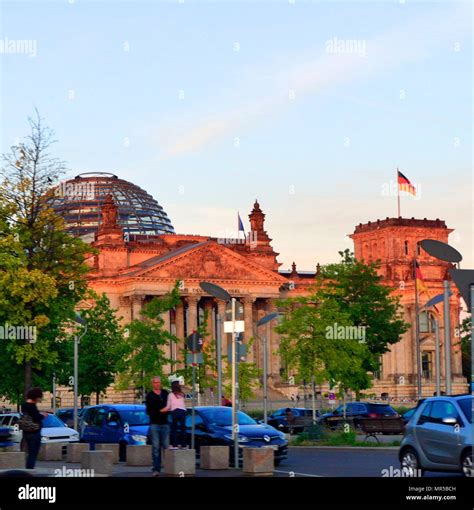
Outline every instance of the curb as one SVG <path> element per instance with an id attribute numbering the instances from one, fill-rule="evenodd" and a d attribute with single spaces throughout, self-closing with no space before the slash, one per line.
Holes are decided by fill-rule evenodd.
<path id="1" fill-rule="evenodd" d="M 396 446 L 392 446 L 382 447 L 384 446 L 376 447 L 350 446 L 304 446 L 306 445 L 296 446 L 292 445 L 287 448 L 304 449 L 316 449 L 339 450 L 348 451 L 359 450 L 357 451 L 375 450 L 379 451 L 381 450 L 398 451 L 400 447 Z"/>

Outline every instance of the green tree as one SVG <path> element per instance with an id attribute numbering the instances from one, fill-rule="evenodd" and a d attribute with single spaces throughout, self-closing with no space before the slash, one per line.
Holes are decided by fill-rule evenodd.
<path id="1" fill-rule="evenodd" d="M 89 290 L 87 298 L 95 303 L 91 308 L 81 310 L 81 314 L 87 323 L 87 329 L 79 344 L 78 377 L 78 388 L 80 396 L 85 396 L 96 393 L 96 403 L 99 404 L 99 398 L 114 381 L 116 375 L 121 368 L 126 350 L 124 341 L 123 330 L 118 322 L 122 319 L 116 317 L 116 309 L 111 308 L 109 299 L 104 293 L 100 296 Z M 68 347 L 69 373 L 72 373 L 73 347 L 73 341 L 68 341 Z"/>
<path id="2" fill-rule="evenodd" d="M 163 297 L 155 297 L 141 309 L 141 319 L 134 319 L 125 329 L 125 362 L 121 368 L 118 381 L 119 390 L 134 387 L 140 390 L 141 395 L 144 396 L 146 390 L 151 389 L 151 376 L 164 376 L 164 366 L 171 363 L 171 359 L 166 355 L 165 350 L 172 342 L 178 342 L 177 338 L 164 328 L 164 321 L 162 314 L 176 307 L 180 299 L 179 288 L 179 282 L 177 282 L 172 290 Z"/>
<path id="3" fill-rule="evenodd" d="M 470 315 L 469 317 L 465 317 L 461 324 L 460 329 L 460 341 L 462 357 L 462 367 L 463 375 L 467 378 L 468 382 L 472 382 L 472 344 L 471 337 L 472 319 Z"/>
<path id="4" fill-rule="evenodd" d="M 89 268 L 85 262 L 85 257 L 93 251 L 88 245 L 68 234 L 63 220 L 48 206 L 48 198 L 52 184 L 65 169 L 64 163 L 50 155 L 51 145 L 55 142 L 52 131 L 42 124 L 42 120 L 36 111 L 36 118 L 30 120 L 30 133 L 23 142 L 11 147 L 9 152 L 3 156 L 3 164 L 0 174 L 0 238 L 2 257 L 0 264 L 0 294 L 5 297 L 0 302 L 0 322 L 21 326 L 34 326 L 38 330 L 35 343 L 19 338 L 11 339 L 0 348 L 0 357 L 4 357 L 4 363 L 11 362 L 13 371 L 18 364 L 22 368 L 25 389 L 34 385 L 42 385 L 47 389 L 51 387 L 52 374 L 64 348 L 60 340 L 64 327 L 73 315 L 76 305 L 83 297 L 87 287 L 85 276 Z"/>
<path id="5" fill-rule="evenodd" d="M 408 330 L 409 326 L 402 318 L 399 301 L 392 293 L 394 289 L 384 284 L 377 271 L 380 266 L 379 262 L 366 262 L 355 259 L 354 254 L 347 250 L 339 252 L 342 260 L 338 263 L 322 266 L 319 288 L 323 298 L 334 298 L 339 305 L 341 311 L 346 315 L 351 324 L 357 327 L 363 327 L 365 332 L 365 341 L 370 355 L 364 358 L 364 368 L 371 372 L 378 370 L 380 363 L 380 356 L 390 350 L 390 346 L 398 342 L 402 334 Z"/>

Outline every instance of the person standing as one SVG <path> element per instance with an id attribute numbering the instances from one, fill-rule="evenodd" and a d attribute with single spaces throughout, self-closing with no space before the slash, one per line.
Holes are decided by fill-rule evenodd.
<path id="1" fill-rule="evenodd" d="M 150 432 L 152 444 L 152 458 L 153 466 L 152 470 L 155 476 L 159 476 L 161 468 L 161 450 L 168 448 L 169 442 L 169 436 L 168 413 L 163 411 L 167 404 L 168 396 L 168 391 L 161 388 L 161 379 L 158 375 L 152 378 L 152 390 L 147 394 L 145 402 L 146 404 L 146 412 L 150 417 Z"/>
<path id="2" fill-rule="evenodd" d="M 172 418 L 170 438 L 171 440 L 171 445 L 169 449 L 186 448 L 186 427 L 185 425 L 186 415 L 185 396 L 178 381 L 173 381 L 170 394 L 168 396 L 167 406 L 160 412 L 171 412 Z"/>
<path id="3" fill-rule="evenodd" d="M 27 391 L 26 400 L 21 407 L 22 416 L 19 423 L 19 427 L 23 432 L 23 440 L 27 448 L 27 452 L 26 469 L 34 469 L 39 451 L 41 446 L 41 431 L 43 419 L 48 413 L 40 413 L 36 405 L 41 402 L 43 395 L 41 388 L 35 387 Z"/>

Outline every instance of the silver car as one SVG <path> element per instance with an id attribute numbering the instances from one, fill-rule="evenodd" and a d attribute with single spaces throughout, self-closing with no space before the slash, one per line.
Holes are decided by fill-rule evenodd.
<path id="1" fill-rule="evenodd" d="M 422 475 L 425 470 L 434 471 L 442 471 L 461 472 L 466 476 L 473 477 L 472 464 L 473 432 L 472 417 L 473 395 L 461 395 L 459 396 L 445 396 L 428 398 L 420 404 L 406 426 L 405 434 L 400 446 L 399 455 L 402 471 L 410 476 Z"/>

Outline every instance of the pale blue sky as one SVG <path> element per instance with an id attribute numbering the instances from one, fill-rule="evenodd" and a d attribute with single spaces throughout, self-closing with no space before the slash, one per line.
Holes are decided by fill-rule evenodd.
<path id="1" fill-rule="evenodd" d="M 69 162 L 71 176 L 84 171 L 111 171 L 147 189 L 165 207 L 177 232 L 221 235 L 235 230 L 237 209 L 248 227 L 247 215 L 257 196 L 267 217 L 267 228 L 285 268 L 295 259 L 300 269 L 313 269 L 317 261 L 322 263 L 337 259 L 337 250 L 352 246 L 346 235 L 359 223 L 396 214 L 396 198 L 383 195 L 382 186 L 394 178 L 397 165 L 420 188 L 419 200 L 402 197 L 402 215 L 444 219 L 457 231 L 451 242 L 464 253 L 467 267 L 472 261 L 472 15 L 470 2 L 277 2 L 199 2 L 35 1 L 31 2 L 2 2 L 2 41 L 25 39 L 36 41 L 36 55 L 1 53 L 2 150 L 26 133 L 26 119 L 36 106 L 57 134 L 57 154 Z M 332 40 L 347 45 L 336 53 L 327 51 Z M 350 53 L 349 41 L 358 41 L 360 53 Z"/>

